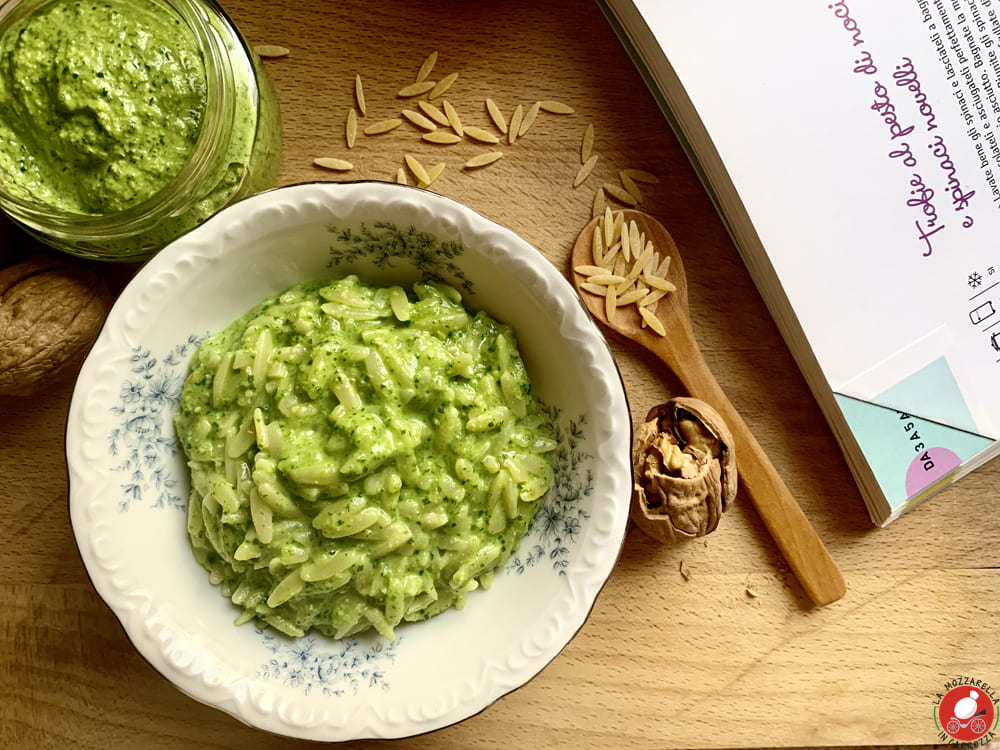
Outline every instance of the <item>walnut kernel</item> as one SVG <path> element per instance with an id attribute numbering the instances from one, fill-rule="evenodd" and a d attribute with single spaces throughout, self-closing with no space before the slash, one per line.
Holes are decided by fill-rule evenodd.
<path id="1" fill-rule="evenodd" d="M 678 397 L 652 409 L 636 434 L 634 462 L 634 489 L 631 516 L 638 527 L 654 539 L 672 542 L 706 535 L 716 529 L 722 515 L 736 498 L 737 474 L 731 434 L 719 413 L 705 402 L 691 398 Z"/>

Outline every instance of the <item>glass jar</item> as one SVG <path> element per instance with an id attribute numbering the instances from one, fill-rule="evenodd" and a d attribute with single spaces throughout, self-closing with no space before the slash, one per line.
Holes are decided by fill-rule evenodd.
<path id="1" fill-rule="evenodd" d="M 50 246 L 78 256 L 110 260 L 141 260 L 223 208 L 274 184 L 280 156 L 280 115 L 274 89 L 260 62 L 224 11 L 212 0 L 9 0 L 0 3 L 0 210 Z"/>

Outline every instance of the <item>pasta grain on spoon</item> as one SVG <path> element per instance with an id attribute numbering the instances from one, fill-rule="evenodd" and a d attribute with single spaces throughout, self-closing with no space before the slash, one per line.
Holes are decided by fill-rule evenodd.
<path id="1" fill-rule="evenodd" d="M 706 401 L 720 413 L 732 430 L 740 486 L 752 502 L 765 525 L 811 601 L 819 606 L 829 604 L 843 597 L 846 587 L 842 574 L 790 491 L 738 412 L 726 396 L 703 358 L 694 335 L 689 314 L 686 278 L 681 257 L 673 238 L 661 224 L 645 213 L 629 209 L 614 213 L 609 210 L 591 220 L 578 237 L 571 255 L 571 268 L 594 264 L 595 232 L 599 230 L 604 244 L 614 247 L 614 236 L 621 236 L 622 228 L 631 235 L 631 223 L 652 244 L 668 267 L 665 280 L 674 288 L 658 298 L 655 308 L 639 306 L 615 307 L 603 296 L 583 286 L 589 280 L 585 274 L 572 270 L 572 280 L 587 308 L 597 320 L 647 348 L 672 369 L 690 396 Z M 663 336 L 648 325 L 649 314 L 655 315 L 663 325 Z M 617 296 L 617 288 L 609 285 L 609 290 Z M 605 252 L 605 267 L 610 249 Z"/>

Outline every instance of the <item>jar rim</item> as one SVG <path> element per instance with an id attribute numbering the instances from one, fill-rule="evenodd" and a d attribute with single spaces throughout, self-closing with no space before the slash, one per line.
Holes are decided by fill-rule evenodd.
<path id="1" fill-rule="evenodd" d="M 231 27 L 231 21 L 213 0 L 148 0 L 153 5 L 159 5 L 176 14 L 192 32 L 202 58 L 205 77 L 206 95 L 203 114 L 196 142 L 185 164 L 175 176 L 155 193 L 137 204 L 117 211 L 95 214 L 67 211 L 41 201 L 24 199 L 9 193 L 0 177 L 0 207 L 14 219 L 30 226 L 44 225 L 46 234 L 68 239 L 99 242 L 130 237 L 165 219 L 183 213 L 199 198 L 190 188 L 210 169 L 220 146 L 228 136 L 235 112 L 235 97 L 228 95 L 235 87 L 233 69 L 224 41 L 213 28 L 209 12 L 214 13 L 219 21 Z M 8 30 L 12 22 L 26 17 L 43 6 L 60 0 L 15 0 L 0 3 L 0 37 Z M 239 39 L 233 27 L 232 37 Z"/>

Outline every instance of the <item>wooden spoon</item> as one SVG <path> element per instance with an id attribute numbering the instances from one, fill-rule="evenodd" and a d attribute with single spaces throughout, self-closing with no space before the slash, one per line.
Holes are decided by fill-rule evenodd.
<path id="1" fill-rule="evenodd" d="M 679 252 L 671 236 L 659 222 L 638 210 L 624 210 L 625 223 L 635 221 L 637 227 L 653 245 L 661 258 L 668 254 L 671 258 L 666 277 L 677 289 L 660 299 L 656 313 L 666 329 L 666 336 L 661 336 L 649 327 L 645 327 L 635 305 L 619 307 L 610 322 L 605 312 L 606 298 L 581 288 L 587 277 L 572 270 L 573 282 L 586 306 L 594 317 L 614 330 L 650 350 L 671 368 L 690 395 L 711 404 L 726 421 L 733 435 L 739 481 L 809 598 L 819 606 L 841 599 L 846 589 L 844 579 L 821 540 L 742 418 L 726 396 L 705 362 L 694 336 L 689 313 L 686 277 Z M 593 253 L 593 234 L 600 221 L 598 216 L 586 226 L 575 243 L 571 259 L 572 268 L 595 264 Z"/>

